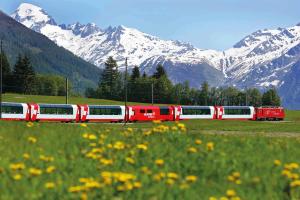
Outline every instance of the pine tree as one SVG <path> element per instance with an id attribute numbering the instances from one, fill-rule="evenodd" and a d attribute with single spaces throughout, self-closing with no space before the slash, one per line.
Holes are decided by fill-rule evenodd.
<path id="1" fill-rule="evenodd" d="M 14 85 L 14 92 L 25 94 L 34 94 L 36 91 L 36 75 L 34 70 L 32 66 L 31 65 L 29 57 L 25 56 L 22 59 L 21 55 L 19 55 L 16 62 L 13 73 Z"/>
<path id="2" fill-rule="evenodd" d="M 262 102 L 263 106 L 279 106 L 281 105 L 281 101 L 279 96 L 275 88 L 272 88 L 270 89 L 263 94 L 262 98 Z"/>
<path id="3" fill-rule="evenodd" d="M 121 77 L 118 71 L 118 68 L 116 60 L 115 60 L 111 57 L 109 57 L 105 63 L 105 68 L 102 74 L 102 76 L 99 82 L 98 95 L 98 96 L 102 98 L 115 99 L 118 94 L 120 91 L 118 91 L 119 83 L 121 81 Z"/>
<path id="4" fill-rule="evenodd" d="M 137 66 L 135 66 L 132 71 L 131 78 L 132 82 L 133 81 L 136 79 L 140 78 L 140 74 L 139 67 Z"/>
<path id="5" fill-rule="evenodd" d="M 1 56 L 0 54 L 2 61 L 2 70 L 3 86 L 3 91 L 4 93 L 10 90 L 11 88 L 11 70 L 10 65 L 9 63 L 6 55 L 5 52 L 2 52 Z"/>
<path id="6" fill-rule="evenodd" d="M 163 76 L 167 76 L 166 71 L 165 71 L 163 66 L 160 64 L 159 63 L 156 69 L 156 72 L 153 74 L 153 78 L 158 79 Z"/>

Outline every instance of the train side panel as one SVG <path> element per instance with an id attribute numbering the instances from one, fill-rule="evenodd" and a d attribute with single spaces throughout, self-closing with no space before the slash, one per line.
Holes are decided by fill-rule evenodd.
<path id="1" fill-rule="evenodd" d="M 30 119 L 30 110 L 28 104 L 22 103 L 9 103 L 3 102 L 2 105 L 2 120 L 22 120 L 29 121 Z"/>
<path id="2" fill-rule="evenodd" d="M 177 113 L 175 117 L 174 113 L 175 111 L 173 106 L 128 106 L 128 121 L 134 122 L 141 121 L 151 121 L 155 120 L 168 121 L 175 121 L 173 120 L 179 117 L 178 109 L 176 112 Z"/>
<path id="3" fill-rule="evenodd" d="M 216 106 L 217 112 L 217 119 L 224 120 L 226 119 L 231 120 L 255 120 L 256 115 L 255 114 L 255 108 L 251 106 L 218 106 L 217 108 Z"/>
<path id="4" fill-rule="evenodd" d="M 81 105 L 83 106 L 79 106 L 81 111 L 81 121 L 84 122 L 121 122 L 125 120 L 125 106 L 119 106 L 111 105 L 113 106 L 105 105 Z"/>
<path id="5" fill-rule="evenodd" d="M 283 107 L 259 107 L 257 108 L 256 109 L 256 120 L 283 120 L 285 117 L 285 112 Z"/>
<path id="6" fill-rule="evenodd" d="M 79 121 L 79 110 L 77 105 L 57 104 L 37 104 L 38 108 L 37 109 L 37 113 L 34 121 L 51 121 L 70 122 L 75 122 Z"/>
<path id="7" fill-rule="evenodd" d="M 181 106 L 181 113 L 180 118 L 181 120 L 194 119 L 214 119 L 215 117 L 215 107 L 211 106 Z"/>

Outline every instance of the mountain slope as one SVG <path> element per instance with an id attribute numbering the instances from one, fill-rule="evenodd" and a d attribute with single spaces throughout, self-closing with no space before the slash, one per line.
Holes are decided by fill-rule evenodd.
<path id="1" fill-rule="evenodd" d="M 98 80 L 99 74 L 102 72 L 96 67 L 79 58 L 70 52 L 61 47 L 59 47 L 45 36 L 29 29 L 23 25 L 17 22 L 7 15 L 0 11 L 0 34 L 3 38 L 4 50 L 7 54 L 12 66 L 15 62 L 16 58 L 18 54 L 26 54 L 31 57 L 32 64 L 37 72 L 42 73 L 52 73 L 68 77 L 72 82 L 75 90 L 82 90 L 88 86 L 95 86 Z"/>
<path id="2" fill-rule="evenodd" d="M 207 81 L 214 86 L 224 86 L 233 85 L 240 88 L 256 87 L 263 91 L 268 88 L 275 87 L 279 90 L 285 107 L 300 108 L 300 102 L 296 99 L 300 96 L 300 92 L 293 93 L 288 91 L 297 91 L 297 76 L 298 62 L 300 55 L 299 47 L 300 43 L 300 23 L 296 26 L 285 28 L 259 30 L 247 36 L 237 43 L 231 48 L 222 52 L 213 50 L 204 50 L 196 48 L 189 44 L 177 41 L 162 40 L 157 37 L 138 31 L 138 30 L 121 26 L 102 29 L 93 24 L 89 24 L 83 25 L 79 23 L 68 25 L 57 25 L 54 19 L 41 8 L 30 4 L 21 4 L 12 16 L 18 21 L 30 28 L 45 35 L 57 44 L 69 50 L 78 56 L 95 65 L 102 68 L 105 61 L 109 56 L 113 56 L 118 62 L 119 66 L 123 67 L 125 62 L 125 58 L 128 58 L 130 67 L 136 65 L 140 66 L 141 70 L 150 74 L 153 73 L 157 64 L 163 64 L 173 82 L 180 82 L 189 81 L 191 86 L 195 87 L 199 87 L 203 81 Z"/>

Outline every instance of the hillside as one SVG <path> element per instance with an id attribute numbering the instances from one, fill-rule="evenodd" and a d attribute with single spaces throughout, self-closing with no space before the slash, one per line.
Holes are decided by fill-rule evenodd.
<path id="1" fill-rule="evenodd" d="M 93 65 L 83 60 L 67 50 L 61 47 L 59 47 L 53 42 L 43 35 L 36 32 L 26 27 L 0 11 L 0 35 L 3 39 L 3 48 L 9 59 L 11 66 L 13 66 L 18 55 L 19 54 L 25 54 L 30 57 L 34 68 L 38 73 L 49 74 L 55 74 L 67 77 L 71 80 L 76 91 L 83 91 L 84 88 L 88 86 L 95 86 L 98 81 L 101 70 Z"/>

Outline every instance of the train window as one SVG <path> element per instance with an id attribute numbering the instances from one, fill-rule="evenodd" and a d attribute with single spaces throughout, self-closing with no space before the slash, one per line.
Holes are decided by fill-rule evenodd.
<path id="1" fill-rule="evenodd" d="M 152 113 L 152 110 L 147 110 L 147 113 Z"/>
<path id="2" fill-rule="evenodd" d="M 71 107 L 62 107 L 46 106 L 40 106 L 40 114 L 44 114 L 57 115 L 72 115 L 73 113 L 73 108 Z"/>
<path id="3" fill-rule="evenodd" d="M 209 115 L 211 114 L 211 110 L 208 108 L 182 108 L 182 114 L 185 115 Z"/>
<path id="4" fill-rule="evenodd" d="M 160 108 L 160 115 L 169 115 L 170 113 L 170 112 L 169 108 Z"/>
<path id="5" fill-rule="evenodd" d="M 145 113 L 145 111 L 146 110 L 142 109 L 141 108 L 140 113 Z"/>
<path id="6" fill-rule="evenodd" d="M 251 112 L 249 108 L 225 108 L 225 112 L 223 112 L 227 115 L 250 115 Z"/>
<path id="7" fill-rule="evenodd" d="M 102 107 L 104 108 L 98 107 L 90 107 L 89 112 L 90 115 L 121 115 L 122 111 L 121 113 L 121 108 L 115 107 L 117 108 L 108 108 Z"/>
<path id="8" fill-rule="evenodd" d="M 14 105 L 15 106 L 7 105 L 2 105 L 2 113 L 7 114 L 23 114 L 23 108 L 22 106 L 18 106 Z"/>

